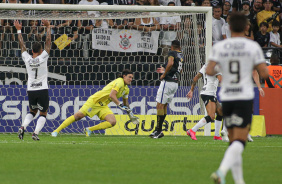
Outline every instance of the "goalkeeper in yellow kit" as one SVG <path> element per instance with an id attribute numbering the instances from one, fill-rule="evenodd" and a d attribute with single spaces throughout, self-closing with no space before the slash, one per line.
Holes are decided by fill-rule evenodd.
<path id="1" fill-rule="evenodd" d="M 51 136 L 56 137 L 60 131 L 70 125 L 70 124 L 83 118 L 86 116 L 92 117 L 96 114 L 100 120 L 106 120 L 95 126 L 85 128 L 86 136 L 90 136 L 91 132 L 97 130 L 106 129 L 115 126 L 116 122 L 115 116 L 111 110 L 107 105 L 112 101 L 120 108 L 123 110 L 130 111 L 129 107 L 128 98 L 129 90 L 128 85 L 130 85 L 133 78 L 133 72 L 127 69 L 125 69 L 120 77 L 116 79 L 107 85 L 101 90 L 95 93 L 94 95 L 90 96 L 83 106 L 80 109 L 80 110 L 73 115 L 67 118 L 57 129 L 52 132 Z M 123 102 L 119 102 L 118 98 L 123 97 Z"/>

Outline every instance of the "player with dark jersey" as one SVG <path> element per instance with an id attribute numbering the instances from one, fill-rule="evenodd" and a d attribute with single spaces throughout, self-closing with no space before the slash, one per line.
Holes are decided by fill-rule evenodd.
<path id="1" fill-rule="evenodd" d="M 168 61 L 165 66 L 157 69 L 157 72 L 162 74 L 160 77 L 161 83 L 158 90 L 156 99 L 157 103 L 157 124 L 155 130 L 150 135 L 151 138 L 160 138 L 164 136 L 163 132 L 162 131 L 162 126 L 166 116 L 167 112 L 167 104 L 171 102 L 178 88 L 178 83 L 180 79 L 180 74 L 182 70 L 183 62 L 183 55 L 181 51 L 180 45 L 180 41 L 175 40 L 173 42 L 172 40 L 171 50 L 168 54 Z"/>
<path id="2" fill-rule="evenodd" d="M 39 110 L 40 112 L 34 132 L 32 135 L 32 139 L 36 141 L 40 140 L 38 136 L 39 133 L 44 126 L 46 121 L 47 111 L 49 107 L 48 82 L 47 83 L 48 77 L 48 72 L 47 63 L 49 56 L 51 45 L 51 37 L 50 22 L 46 20 L 42 20 L 42 24 L 47 28 L 46 39 L 45 50 L 43 50 L 41 44 L 38 42 L 33 43 L 32 48 L 32 56 L 27 51 L 21 33 L 22 25 L 17 19 L 14 23 L 17 30 L 19 43 L 21 48 L 22 58 L 25 63 L 28 75 L 27 91 L 28 95 L 30 112 L 26 116 L 18 132 L 18 138 L 23 139 L 26 128 L 33 119 Z"/>

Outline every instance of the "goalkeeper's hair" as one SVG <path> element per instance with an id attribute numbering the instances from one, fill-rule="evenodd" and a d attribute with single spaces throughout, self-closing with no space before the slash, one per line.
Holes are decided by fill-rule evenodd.
<path id="1" fill-rule="evenodd" d="M 239 12 L 235 12 L 231 14 L 229 22 L 230 28 L 232 32 L 240 33 L 245 31 L 246 27 L 248 23 L 246 16 L 243 13 Z"/>
<path id="2" fill-rule="evenodd" d="M 125 69 L 121 72 L 123 73 L 118 73 L 117 77 L 119 78 L 123 78 L 124 74 L 126 76 L 129 74 L 133 74 L 133 72 L 132 71 L 128 69 Z"/>
<path id="3" fill-rule="evenodd" d="M 39 53 L 41 51 L 42 47 L 42 46 L 39 42 L 35 42 L 34 44 L 33 42 L 32 49 L 33 53 Z"/>

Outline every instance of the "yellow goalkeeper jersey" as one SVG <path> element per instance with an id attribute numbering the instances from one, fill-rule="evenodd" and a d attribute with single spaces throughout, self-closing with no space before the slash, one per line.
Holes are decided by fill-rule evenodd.
<path id="1" fill-rule="evenodd" d="M 101 90 L 97 92 L 89 98 L 92 98 L 94 103 L 98 103 L 102 106 L 108 105 L 112 100 L 111 99 L 109 96 L 111 92 L 111 90 L 116 90 L 117 92 L 117 98 L 123 97 L 124 99 L 128 99 L 129 89 L 127 85 L 125 85 L 123 78 L 118 78 L 116 79 L 107 85 Z"/>

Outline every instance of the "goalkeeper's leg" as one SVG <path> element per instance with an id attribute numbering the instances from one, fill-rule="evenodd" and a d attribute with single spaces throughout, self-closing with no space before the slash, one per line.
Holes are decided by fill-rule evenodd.
<path id="1" fill-rule="evenodd" d="M 114 114 L 109 114 L 105 116 L 107 117 L 103 118 L 107 121 L 102 122 L 97 125 L 90 127 L 87 128 L 91 131 L 92 131 L 105 129 L 110 128 L 114 126 L 115 126 L 116 122 L 116 120 Z"/>
<path id="2" fill-rule="evenodd" d="M 69 117 L 55 130 L 53 132 L 59 133 L 60 131 L 68 126 L 72 123 L 81 119 L 85 117 L 85 115 L 81 112 L 79 111 L 73 115 Z"/>

